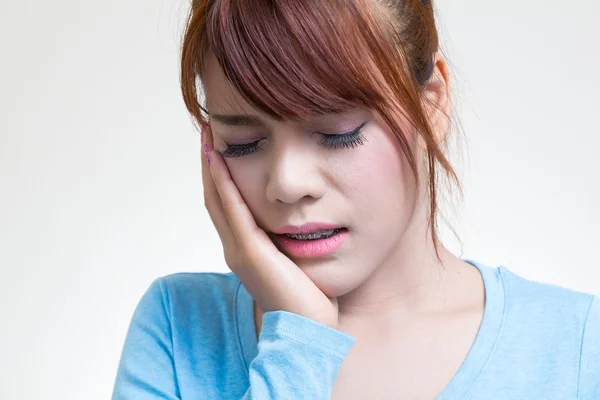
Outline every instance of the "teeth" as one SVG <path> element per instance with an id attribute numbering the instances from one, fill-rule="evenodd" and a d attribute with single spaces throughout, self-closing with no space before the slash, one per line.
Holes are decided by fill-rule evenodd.
<path id="1" fill-rule="evenodd" d="M 316 240 L 326 238 L 333 236 L 341 231 L 341 229 L 332 229 L 330 230 L 320 230 L 306 234 L 285 234 L 285 236 L 298 240 Z"/>

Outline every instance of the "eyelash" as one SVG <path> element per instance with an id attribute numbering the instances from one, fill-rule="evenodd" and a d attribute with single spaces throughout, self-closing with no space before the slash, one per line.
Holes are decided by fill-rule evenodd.
<path id="1" fill-rule="evenodd" d="M 364 144 L 367 140 L 365 136 L 362 133 L 362 128 L 367 124 L 368 120 L 353 130 L 349 132 L 341 134 L 329 134 L 317 133 L 322 136 L 319 144 L 329 149 L 354 148 Z M 229 145 L 225 151 L 220 154 L 224 157 L 235 158 L 245 156 L 255 152 L 261 149 L 262 140 L 242 145 Z"/>

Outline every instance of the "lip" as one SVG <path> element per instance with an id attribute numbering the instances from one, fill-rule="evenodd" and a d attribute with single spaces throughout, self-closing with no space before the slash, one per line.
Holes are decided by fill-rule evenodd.
<path id="1" fill-rule="evenodd" d="M 286 226 L 275 232 L 274 233 L 278 235 L 289 234 L 306 234 L 320 230 L 326 230 L 346 228 L 343 226 L 320 222 L 312 222 L 299 226 Z"/>
<path id="2" fill-rule="evenodd" d="M 337 251 L 343 244 L 350 232 L 347 227 L 325 223 L 309 223 L 301 226 L 287 226 L 281 229 L 274 235 L 273 239 L 278 245 L 278 247 L 290 256 L 298 258 L 315 258 L 327 256 Z M 311 240 L 298 240 L 287 237 L 285 234 L 305 234 L 314 232 L 323 229 L 327 230 L 332 229 L 342 229 L 337 234 L 327 239 Z"/>

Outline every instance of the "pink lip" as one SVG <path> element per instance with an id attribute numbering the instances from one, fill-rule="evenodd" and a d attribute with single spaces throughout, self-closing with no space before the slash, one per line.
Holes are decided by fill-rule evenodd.
<path id="1" fill-rule="evenodd" d="M 347 229 L 341 226 L 322 223 L 310 223 L 298 227 L 288 226 L 283 228 L 275 235 L 274 239 L 282 250 L 290 256 L 301 258 L 309 258 L 322 257 L 333 253 L 341 247 L 349 233 Z M 287 237 L 283 234 L 304 234 L 313 232 L 322 229 L 340 229 L 344 228 L 343 230 L 332 237 L 326 239 L 314 240 L 298 240 Z"/>
<path id="2" fill-rule="evenodd" d="M 275 232 L 274 233 L 278 235 L 287 234 L 305 234 L 321 230 L 340 229 L 344 227 L 342 226 L 325 223 L 316 222 L 312 222 L 299 226 L 286 226 Z"/>

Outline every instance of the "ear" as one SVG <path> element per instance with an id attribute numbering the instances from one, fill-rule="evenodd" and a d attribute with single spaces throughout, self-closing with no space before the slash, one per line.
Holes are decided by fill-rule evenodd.
<path id="1" fill-rule="evenodd" d="M 451 104 L 450 99 L 450 91 L 448 67 L 444 58 L 438 51 L 434 55 L 434 66 L 431 78 L 424 84 L 424 93 L 425 99 L 424 106 L 429 118 L 430 123 L 436 138 L 436 142 L 439 144 L 445 140 L 448 132 L 449 126 L 450 108 Z"/>

